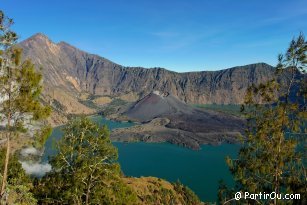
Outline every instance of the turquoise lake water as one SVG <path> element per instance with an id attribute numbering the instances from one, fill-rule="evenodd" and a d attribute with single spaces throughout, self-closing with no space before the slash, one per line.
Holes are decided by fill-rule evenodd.
<path id="1" fill-rule="evenodd" d="M 191 188 L 203 201 L 215 201 L 217 197 L 218 182 L 222 179 L 228 184 L 232 185 L 232 178 L 225 162 L 225 157 L 228 156 L 235 157 L 237 154 L 239 149 L 239 145 L 225 144 L 218 146 L 203 145 L 199 151 L 194 151 L 189 149 L 166 143 L 144 143 L 140 142 L 136 143 L 128 143 L 114 142 L 113 144 L 118 148 L 119 156 L 119 162 L 125 175 L 137 177 L 144 176 L 152 176 L 162 178 L 172 182 L 179 180 L 184 184 Z M 52 141 L 59 139 L 62 134 L 60 128 L 55 128 L 51 136 L 47 141 L 45 147 L 45 153 L 43 157 L 43 161 L 47 160 L 49 156 L 55 153 L 52 147 Z M 110 121 L 97 116 L 91 118 L 100 124 L 106 124 L 111 130 L 115 128 L 132 126 L 132 123 L 118 122 Z"/>

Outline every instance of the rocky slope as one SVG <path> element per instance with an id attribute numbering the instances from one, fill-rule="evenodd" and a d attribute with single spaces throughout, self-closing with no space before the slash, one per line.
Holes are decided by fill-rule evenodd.
<path id="1" fill-rule="evenodd" d="M 158 91 L 154 91 L 130 106 L 123 114 L 129 118 L 133 121 L 137 121 L 142 122 L 150 121 L 155 118 L 168 116 L 176 114 L 181 114 L 190 115 L 197 114 L 197 110 L 194 108 L 181 101 L 171 94 L 167 93 L 162 93 Z"/>
<path id="2" fill-rule="evenodd" d="M 217 71 L 178 73 L 161 68 L 155 68 L 149 69 L 137 67 L 125 67 L 110 61 L 102 57 L 84 52 L 64 42 L 56 43 L 52 42 L 48 37 L 42 34 L 36 34 L 18 45 L 24 49 L 24 58 L 31 58 L 35 64 L 43 68 L 44 81 L 46 93 L 50 95 L 54 92 L 54 88 L 59 88 L 63 91 L 69 92 L 73 96 L 78 99 L 78 93 L 85 92 L 93 95 L 117 97 L 125 97 L 129 96 L 130 101 L 136 100 L 155 90 L 162 92 L 169 92 L 183 101 L 194 104 L 208 104 L 212 103 L 223 104 L 238 104 L 242 103 L 246 88 L 253 83 L 257 84 L 270 78 L 274 74 L 274 69 L 272 66 L 262 63 L 248 65 Z"/>
<path id="3" fill-rule="evenodd" d="M 110 137 L 112 141 L 129 142 L 136 142 L 140 141 L 145 142 L 156 143 L 167 142 L 195 150 L 199 150 L 202 144 L 218 145 L 224 142 L 229 143 L 237 143 L 239 138 L 243 135 L 238 128 L 230 129 L 226 129 L 207 132 L 194 132 L 190 130 L 184 130 L 179 127 L 175 128 L 169 127 L 170 120 L 166 118 L 158 118 L 146 123 L 127 128 L 116 129 L 112 131 Z M 207 128 L 205 125 L 202 127 Z"/>
<path id="4" fill-rule="evenodd" d="M 122 113 L 125 119 L 128 120 L 141 122 L 143 124 L 127 128 L 117 129 L 111 133 L 111 138 L 116 141 L 134 141 L 157 142 L 168 142 L 193 149 L 199 149 L 201 144 L 218 144 L 222 142 L 228 142 L 233 143 L 237 141 L 238 137 L 244 133 L 244 129 L 245 121 L 240 118 L 227 114 L 206 110 L 201 110 L 193 107 L 181 101 L 174 96 L 168 93 L 161 93 L 156 90 L 130 106 L 127 110 Z"/>

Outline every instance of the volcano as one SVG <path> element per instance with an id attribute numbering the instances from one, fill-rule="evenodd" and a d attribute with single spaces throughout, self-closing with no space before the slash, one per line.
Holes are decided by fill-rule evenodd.
<path id="1" fill-rule="evenodd" d="M 163 117 L 169 116 L 175 114 L 183 114 L 190 115 L 198 111 L 196 109 L 188 105 L 174 96 L 168 93 L 163 93 L 158 91 L 154 91 L 141 99 L 132 105 L 132 106 L 123 114 L 136 121 L 145 122 L 153 120 L 154 118 Z"/>
<path id="2" fill-rule="evenodd" d="M 166 127 L 174 128 L 178 128 L 186 131 L 199 132 L 208 132 L 243 131 L 244 124 L 244 120 L 238 117 L 229 114 L 207 110 L 202 110 L 194 107 L 185 103 L 177 98 L 171 94 L 167 93 L 163 93 L 158 91 L 154 91 L 138 101 L 128 108 L 123 114 L 133 121 L 144 123 L 149 122 L 156 118 L 166 118 L 170 120 L 170 122 Z"/>

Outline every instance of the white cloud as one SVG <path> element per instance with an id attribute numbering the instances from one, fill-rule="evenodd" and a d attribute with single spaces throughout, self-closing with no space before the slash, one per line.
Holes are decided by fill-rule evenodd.
<path id="1" fill-rule="evenodd" d="M 30 148 L 25 148 L 20 151 L 22 152 L 20 152 L 23 157 L 26 157 L 30 155 L 39 155 L 40 153 L 37 149 L 33 147 L 28 147 Z"/>
<path id="2" fill-rule="evenodd" d="M 33 163 L 24 161 L 23 163 L 21 160 L 22 167 L 25 171 L 27 174 L 32 175 L 39 177 L 41 177 L 45 175 L 46 173 L 51 171 L 51 165 L 47 163 L 42 164 L 40 163 Z"/>

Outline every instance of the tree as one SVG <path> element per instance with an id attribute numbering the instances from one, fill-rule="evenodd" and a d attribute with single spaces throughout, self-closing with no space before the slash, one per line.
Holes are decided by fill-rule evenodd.
<path id="1" fill-rule="evenodd" d="M 277 194 L 301 194 L 301 200 L 284 201 L 276 199 L 258 200 L 249 199 L 245 200 L 240 200 L 241 203 L 253 203 L 274 204 L 292 203 L 295 204 L 305 203 L 307 190 L 306 187 L 306 170 L 304 166 L 305 157 L 303 154 L 304 148 L 302 148 L 306 141 L 306 67 L 307 59 L 306 55 L 307 47 L 303 33 L 298 38 L 292 40 L 288 49 L 284 55 L 279 55 L 275 78 L 268 82 L 257 86 L 253 85 L 247 91 L 245 99 L 245 104 L 241 110 L 246 114 L 247 122 L 246 138 L 243 143 L 238 155 L 238 159 L 233 159 L 227 158 L 227 163 L 235 179 L 236 185 L 235 189 L 230 190 L 223 185 L 220 190 L 220 198 L 223 203 L 227 202 L 231 202 L 235 191 L 254 193 L 266 192 L 267 193 L 275 192 Z"/>
<path id="2" fill-rule="evenodd" d="M 42 90 L 41 81 L 42 75 L 36 71 L 34 66 L 30 60 L 21 61 L 22 50 L 16 47 L 17 34 L 10 30 L 10 26 L 13 24 L 13 20 L 6 17 L 2 11 L 0 11 L 0 100 L 1 120 L 5 125 L 6 152 L 1 187 L 0 194 L 0 198 L 4 196 L 7 188 L 7 175 L 9 167 L 10 145 L 11 141 L 14 136 L 18 135 L 18 131 L 22 130 L 25 131 L 26 129 L 25 125 L 30 123 L 33 120 L 39 120 L 45 118 L 50 114 L 51 110 L 50 108 L 41 105 L 39 97 Z"/>
<path id="3" fill-rule="evenodd" d="M 50 162 L 53 168 L 51 172 L 41 180 L 37 184 L 35 191 L 37 197 L 42 203 L 49 204 L 133 204 L 136 200 L 136 196 L 120 179 L 121 173 L 119 164 L 117 162 L 117 149 L 111 143 L 109 136 L 109 132 L 106 126 L 100 127 L 85 117 L 69 122 L 64 129 L 64 135 L 61 140 L 57 143 L 57 155 L 51 158 Z"/>
<path id="4" fill-rule="evenodd" d="M 18 157 L 16 153 L 10 156 L 9 167 L 11 167 L 8 171 L 7 179 L 8 183 L 8 194 L 6 194 L 4 199 L 0 200 L 0 205 L 3 201 L 3 204 L 20 204 L 20 205 L 24 204 L 29 205 L 36 204 L 37 202 L 30 190 L 32 188 L 32 184 L 31 180 L 26 174 L 18 160 Z M 4 167 L 5 149 L 1 148 L 3 149 L 0 149 L 0 172 L 2 173 Z"/>
<path id="5" fill-rule="evenodd" d="M 185 186 L 179 181 L 178 181 L 174 183 L 173 182 L 174 190 L 183 197 L 182 198 L 181 204 L 191 205 L 197 205 L 202 204 L 198 197 L 189 187 Z"/>

